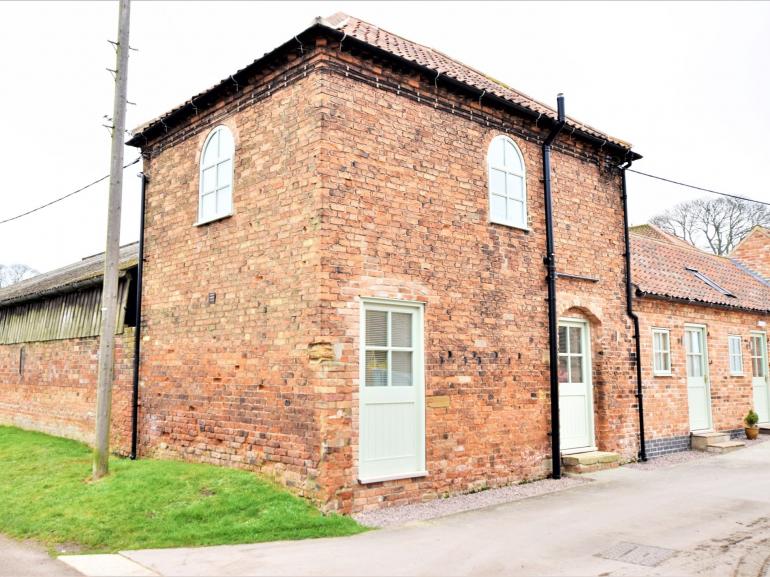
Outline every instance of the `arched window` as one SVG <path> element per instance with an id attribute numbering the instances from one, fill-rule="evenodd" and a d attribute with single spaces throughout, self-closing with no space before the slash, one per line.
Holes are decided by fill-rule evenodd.
<path id="1" fill-rule="evenodd" d="M 232 213 L 232 193 L 234 146 L 234 141 L 230 130 L 224 126 L 219 126 L 210 133 L 205 142 L 201 156 L 198 223 L 203 223 L 227 216 Z"/>
<path id="2" fill-rule="evenodd" d="M 489 146 L 487 159 L 488 167 L 489 191 L 489 218 L 492 222 L 525 229 L 528 228 L 526 191 L 526 173 L 522 153 L 510 137 L 501 135 L 494 138 Z"/>

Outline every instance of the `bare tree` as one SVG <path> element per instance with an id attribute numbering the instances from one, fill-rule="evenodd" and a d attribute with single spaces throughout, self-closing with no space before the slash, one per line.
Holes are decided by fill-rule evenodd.
<path id="1" fill-rule="evenodd" d="M 770 226 L 770 210 L 767 206 L 753 202 L 730 198 L 721 197 L 716 199 L 710 198 L 698 199 L 681 203 L 652 218 L 650 222 L 661 229 L 698 247 L 708 250 L 718 255 L 728 254 L 746 235 L 755 225 Z"/>
<path id="2" fill-rule="evenodd" d="M 14 264 L 12 265 L 0 265 L 0 288 L 5 287 L 39 274 L 35 269 L 23 264 Z"/>

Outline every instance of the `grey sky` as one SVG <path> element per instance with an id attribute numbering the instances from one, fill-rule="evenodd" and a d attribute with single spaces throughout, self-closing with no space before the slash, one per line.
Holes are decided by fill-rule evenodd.
<path id="1" fill-rule="evenodd" d="M 770 131 L 770 73 L 770 3 L 628 3 L 544 3 L 462 2 L 393 3 L 389 2 L 133 2 L 130 44 L 140 49 L 130 55 L 129 88 L 128 125 L 132 128 L 190 98 L 303 30 L 315 16 L 344 11 L 403 36 L 440 50 L 552 106 L 557 92 L 565 91 L 568 115 L 628 141 L 645 157 L 636 168 L 715 189 L 770 201 L 766 172 L 770 159 L 767 136 Z M 106 41 L 116 36 L 117 2 L 0 3 L 0 67 L 3 134 L 0 145 L 3 170 L 0 220 L 53 199 L 109 172 L 109 132 L 101 126 L 112 109 L 112 76 L 104 69 L 114 67 L 114 51 Z M 0 263 L 22 262 L 44 271 L 104 250 L 107 182 L 66 201 L 18 221 L 0 226 Z M 700 194 L 632 175 L 629 182 L 631 222 L 643 222 L 661 209 Z M 123 242 L 135 241 L 138 235 L 139 164 L 125 172 Z M 137 157 L 136 149 L 128 148 L 126 160 Z"/>

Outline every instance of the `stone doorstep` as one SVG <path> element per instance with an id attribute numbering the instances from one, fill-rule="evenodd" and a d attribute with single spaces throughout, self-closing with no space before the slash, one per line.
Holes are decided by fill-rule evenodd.
<path id="1" fill-rule="evenodd" d="M 761 423 L 759 424 L 758 425 L 760 434 L 770 434 L 770 423 Z"/>
<path id="2" fill-rule="evenodd" d="M 610 452 L 596 451 L 591 451 L 591 452 L 571 454 L 562 456 L 562 463 L 567 466 L 588 465 L 616 463 L 619 462 L 620 458 L 619 454 Z"/>
<path id="3" fill-rule="evenodd" d="M 691 433 L 691 448 L 694 450 L 708 450 L 708 447 L 720 443 L 730 442 L 730 433 L 708 432 L 704 432 L 702 433 Z"/>
<path id="4" fill-rule="evenodd" d="M 725 453 L 734 451 L 745 447 L 745 443 L 741 441 L 729 441 L 727 442 L 713 443 L 708 445 L 707 450 L 708 452 L 721 453 Z"/>

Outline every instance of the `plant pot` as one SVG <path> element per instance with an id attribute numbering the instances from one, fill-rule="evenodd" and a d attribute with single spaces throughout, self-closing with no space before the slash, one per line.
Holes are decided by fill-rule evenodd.
<path id="1" fill-rule="evenodd" d="M 745 432 L 747 439 L 752 440 L 757 439 L 759 432 L 759 427 L 755 426 L 753 427 L 745 427 Z"/>

